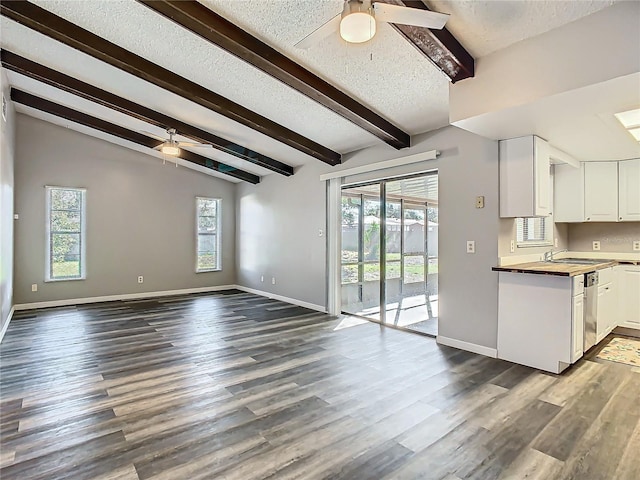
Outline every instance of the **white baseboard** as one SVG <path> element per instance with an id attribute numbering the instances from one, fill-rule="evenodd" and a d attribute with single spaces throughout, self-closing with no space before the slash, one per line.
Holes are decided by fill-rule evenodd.
<path id="1" fill-rule="evenodd" d="M 13 306 L 10 311 L 4 326 L 3 326 L 1 331 L 0 332 L 0 343 L 1 343 L 3 339 L 9 325 L 11 321 L 13 315 L 16 310 L 15 306 Z"/>
<path id="2" fill-rule="evenodd" d="M 497 358 L 497 348 L 491 348 L 480 345 L 467 342 L 451 338 L 438 335 L 436 339 L 437 343 L 440 344 L 460 349 L 493 358 Z"/>
<path id="3" fill-rule="evenodd" d="M 324 313 L 328 312 L 324 306 L 315 304 L 276 294 L 247 287 L 243 286 L 234 286 L 238 289 L 243 291 L 278 300 L 288 303 L 315 310 Z"/>
<path id="4" fill-rule="evenodd" d="M 68 299 L 40 302 L 21 304 L 14 305 L 14 310 L 23 310 L 64 306 L 93 303 L 122 300 L 127 300 L 149 298 L 178 295 L 194 293 L 212 292 L 216 291 L 234 289 L 243 289 L 235 285 L 224 285 L 218 286 L 202 287 L 176 290 L 147 292 L 91 297 Z"/>

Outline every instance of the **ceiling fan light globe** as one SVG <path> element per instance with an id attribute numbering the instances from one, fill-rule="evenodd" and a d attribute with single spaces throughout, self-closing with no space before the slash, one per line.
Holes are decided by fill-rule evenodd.
<path id="1" fill-rule="evenodd" d="M 363 43 L 372 39 L 376 32 L 376 23 L 374 18 L 369 12 L 354 12 L 343 16 L 340 23 L 340 34 L 343 39 L 350 43 Z"/>
<path id="2" fill-rule="evenodd" d="M 180 152 L 180 150 L 177 146 L 173 145 L 163 145 L 161 149 L 161 152 L 167 155 L 177 156 Z"/>

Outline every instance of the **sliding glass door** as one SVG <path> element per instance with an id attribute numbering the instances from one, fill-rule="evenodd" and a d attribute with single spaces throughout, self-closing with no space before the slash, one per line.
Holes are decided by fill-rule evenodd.
<path id="1" fill-rule="evenodd" d="M 408 328 L 435 335 L 437 330 L 437 173 L 343 187 L 342 193 L 342 312 L 363 316 L 394 327 Z"/>

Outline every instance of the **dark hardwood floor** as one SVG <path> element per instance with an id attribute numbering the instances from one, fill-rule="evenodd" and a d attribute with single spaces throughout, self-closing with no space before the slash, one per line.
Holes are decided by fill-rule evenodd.
<path id="1" fill-rule="evenodd" d="M 340 319 L 240 291 L 17 312 L 0 347 L 1 429 L 1 479 L 171 479 L 435 479 L 526 479 L 637 480 L 640 476 L 640 373 L 629 368 L 582 360 L 560 377 L 436 344 L 434 339 L 368 324 L 346 328 Z"/>

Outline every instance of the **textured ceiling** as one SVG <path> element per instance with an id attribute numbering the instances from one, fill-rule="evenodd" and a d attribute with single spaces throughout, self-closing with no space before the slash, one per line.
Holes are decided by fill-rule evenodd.
<path id="1" fill-rule="evenodd" d="M 341 10 L 342 0 L 202 0 L 203 4 L 267 43 L 350 95 L 413 136 L 448 124 L 448 80 L 419 52 L 388 25 L 380 24 L 374 40 L 364 45 L 347 44 L 334 35 L 306 51 L 295 48 L 296 43 Z M 38 1 L 33 2 L 72 22 L 338 152 L 347 153 L 381 142 L 374 136 L 262 72 L 191 33 L 133 0 Z M 3 48 L 156 110 L 175 117 L 293 166 L 299 166 L 317 160 L 224 117 L 41 35 L 2 17 L 1 39 Z M 449 1 L 427 1 L 434 10 L 452 14 L 448 27 L 472 54 L 481 56 L 591 13 L 612 3 L 608 1 Z M 51 88 L 41 86 L 13 73 L 9 82 L 50 99 L 133 129 L 157 132 L 153 127 Z M 207 155 L 259 175 L 270 172 L 222 153 L 207 151 Z M 390 156 L 396 150 L 387 145 Z"/>

